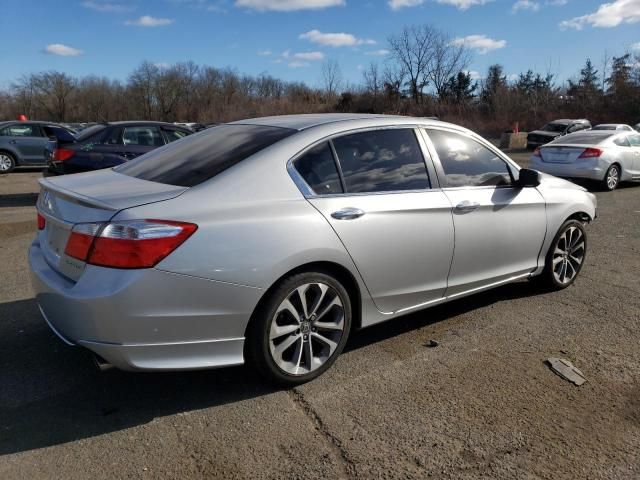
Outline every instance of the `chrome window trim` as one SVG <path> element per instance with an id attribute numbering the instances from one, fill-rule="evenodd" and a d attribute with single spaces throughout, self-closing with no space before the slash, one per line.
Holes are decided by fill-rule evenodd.
<path id="1" fill-rule="evenodd" d="M 434 187 L 434 183 L 430 177 L 437 172 L 429 168 L 429 162 L 433 162 L 433 158 L 427 158 L 429 152 L 424 150 L 424 146 L 421 142 L 421 137 L 420 128 L 427 128 L 423 125 L 417 124 L 404 124 L 400 125 L 390 125 L 371 127 L 362 127 L 346 130 L 326 136 L 308 145 L 303 149 L 298 152 L 287 161 L 286 168 L 289 175 L 304 197 L 308 199 L 315 198 L 340 197 L 410 193 L 428 192 L 441 189 L 438 181 L 438 187 Z M 295 168 L 294 164 L 297 159 L 301 157 L 314 147 L 324 142 L 329 142 L 334 158 L 343 189 L 347 189 L 342 179 L 342 170 L 332 140 L 340 137 L 357 133 L 392 129 L 398 129 L 413 130 L 418 145 L 422 155 L 430 186 L 430 188 L 425 189 L 399 190 L 379 192 L 345 192 L 337 194 L 316 194 L 306 182 Z"/>

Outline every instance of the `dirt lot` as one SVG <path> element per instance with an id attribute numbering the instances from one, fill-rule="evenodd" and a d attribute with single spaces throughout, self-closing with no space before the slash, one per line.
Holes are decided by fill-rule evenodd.
<path id="1" fill-rule="evenodd" d="M 0 178 L 0 478 L 347 478 L 410 478 L 629 479 L 640 477 L 640 186 L 629 186 L 612 193 L 598 193 L 599 219 L 588 228 L 590 249 L 582 275 L 573 287 L 558 293 L 541 293 L 524 281 L 355 333 L 337 364 L 319 380 L 287 392 L 266 387 L 246 368 L 174 374 L 97 373 L 85 351 L 65 346 L 49 331 L 38 312 L 28 278 L 26 250 L 34 234 L 34 208 L 37 172 L 16 172 Z M 586 375 L 589 381 L 579 388 L 554 375 L 543 363 L 549 355 L 570 358 Z M 430 338 L 440 343 L 435 349 L 424 346 Z"/>

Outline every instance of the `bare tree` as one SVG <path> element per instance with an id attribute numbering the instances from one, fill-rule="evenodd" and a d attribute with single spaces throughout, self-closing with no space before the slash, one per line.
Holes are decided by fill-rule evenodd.
<path id="1" fill-rule="evenodd" d="M 337 94 L 341 87 L 342 81 L 342 76 L 340 67 L 337 61 L 333 59 L 329 59 L 322 64 L 321 73 L 322 83 L 324 90 L 329 97 L 333 97 Z"/>
<path id="2" fill-rule="evenodd" d="M 373 94 L 374 98 L 377 97 L 382 87 L 378 64 L 372 61 L 368 66 L 363 72 L 363 76 L 364 84 L 366 91 Z"/>
<path id="3" fill-rule="evenodd" d="M 470 51 L 467 46 L 462 43 L 458 43 L 454 44 L 450 36 L 441 32 L 434 32 L 432 46 L 433 50 L 433 54 L 429 55 L 430 60 L 425 69 L 424 75 L 425 77 L 424 84 L 431 83 L 440 99 L 444 98 L 447 82 L 454 76 L 468 68 L 471 61 L 471 56 Z"/>
<path id="4" fill-rule="evenodd" d="M 47 112 L 51 117 L 59 121 L 65 121 L 67 112 L 67 107 L 69 96 L 76 86 L 77 80 L 62 72 L 50 71 L 32 76 L 33 89 L 36 94 L 35 99 Z"/>
<path id="5" fill-rule="evenodd" d="M 429 65 L 432 63 L 435 55 L 435 43 L 440 33 L 433 27 L 429 25 L 405 27 L 399 35 L 390 36 L 388 40 L 390 52 L 390 58 L 398 64 L 401 70 L 408 78 L 410 95 L 416 104 L 420 104 L 425 84 L 425 80 Z"/>

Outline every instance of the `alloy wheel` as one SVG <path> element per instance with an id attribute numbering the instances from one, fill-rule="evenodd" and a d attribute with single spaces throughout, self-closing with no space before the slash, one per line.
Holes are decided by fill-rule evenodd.
<path id="1" fill-rule="evenodd" d="M 612 165 L 607 172 L 606 183 L 609 190 L 614 190 L 617 186 L 619 182 L 619 175 L 620 175 L 618 167 L 616 165 Z"/>
<path id="2" fill-rule="evenodd" d="M 558 238 L 554 251 L 552 259 L 552 269 L 555 280 L 562 285 L 566 285 L 572 282 L 577 275 L 581 267 L 585 257 L 585 240 L 583 232 L 575 226 L 569 226 Z"/>
<path id="3" fill-rule="evenodd" d="M 12 159 L 8 156 L 4 154 L 0 154 L 0 171 L 4 172 L 8 171 L 12 168 L 13 164 L 13 163 Z"/>
<path id="4" fill-rule="evenodd" d="M 269 349 L 273 360 L 282 371 L 292 375 L 305 375 L 324 365 L 334 354 L 344 333 L 345 321 L 345 314 L 342 300 L 335 288 L 323 283 L 315 282 L 301 285 L 289 293 L 278 307 L 272 318 L 269 330 Z"/>

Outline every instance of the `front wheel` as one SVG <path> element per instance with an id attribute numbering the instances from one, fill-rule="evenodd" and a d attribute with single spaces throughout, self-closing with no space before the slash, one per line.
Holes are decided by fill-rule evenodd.
<path id="1" fill-rule="evenodd" d="M 603 182 L 603 188 L 609 191 L 615 190 L 618 186 L 620 182 L 620 167 L 616 164 L 612 164 L 608 169 L 606 173 Z"/>
<path id="2" fill-rule="evenodd" d="M 5 174 L 11 172 L 15 167 L 15 160 L 12 155 L 5 152 L 0 152 L 0 174 Z"/>
<path id="3" fill-rule="evenodd" d="M 574 283 L 585 261 L 587 248 L 587 241 L 586 232 L 582 223 L 576 220 L 568 220 L 561 226 L 552 243 L 546 257 L 545 268 L 542 274 L 538 277 L 533 277 L 545 286 L 554 289 L 563 289 Z"/>
<path id="4" fill-rule="evenodd" d="M 270 381 L 287 386 L 292 386 L 307 382 L 319 376 L 331 366 L 343 349 L 349 334 L 352 318 L 352 311 L 349 295 L 341 283 L 331 276 L 320 272 L 307 272 L 293 275 L 283 280 L 255 313 L 248 328 L 245 349 L 246 360 Z"/>

